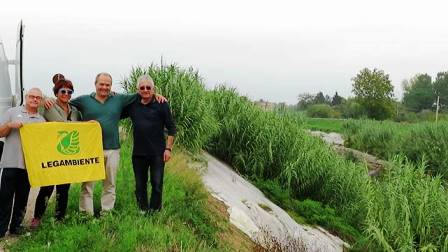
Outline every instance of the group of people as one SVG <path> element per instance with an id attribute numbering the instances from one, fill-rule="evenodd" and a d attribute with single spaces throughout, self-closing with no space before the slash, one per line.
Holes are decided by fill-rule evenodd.
<path id="1" fill-rule="evenodd" d="M 170 160 L 176 129 L 169 106 L 164 97 L 156 94 L 154 82 L 149 75 L 140 76 L 137 81 L 137 94 L 120 94 L 111 92 L 112 78 L 110 74 L 104 72 L 98 74 L 95 79 L 95 85 L 96 91 L 89 95 L 84 95 L 71 99 L 74 90 L 73 83 L 61 74 L 53 75 L 53 91 L 56 99 L 44 98 L 40 89 L 32 88 L 25 94 L 25 105 L 8 109 L 0 118 L 0 137 L 6 137 L 0 163 L 0 238 L 5 236 L 7 231 L 11 234 L 22 234 L 25 230 L 22 224 L 27 204 L 30 187 L 22 150 L 19 130 L 24 124 L 49 121 L 68 122 L 76 121 L 97 122 L 101 125 L 106 177 L 103 181 L 103 190 L 101 198 L 101 215 L 110 212 L 114 207 L 116 199 L 116 178 L 120 156 L 119 125 L 120 119 L 129 117 L 133 125 L 133 144 L 132 161 L 135 180 L 135 194 L 138 207 L 142 214 L 160 210 L 162 206 L 162 199 L 163 179 L 165 162 Z M 34 215 L 30 227 L 34 229 L 39 227 L 50 197 L 56 186 L 56 220 L 63 220 L 66 213 L 70 184 L 57 185 L 41 187 L 36 200 Z M 94 215 L 93 192 L 95 181 L 82 182 L 79 203 L 79 210 L 89 215 Z M 149 202 L 147 188 L 149 172 L 152 187 L 151 196 Z M 39 114 L 39 108 L 42 104 L 45 108 L 43 114 Z M 165 128 L 168 136 L 165 136 Z"/>

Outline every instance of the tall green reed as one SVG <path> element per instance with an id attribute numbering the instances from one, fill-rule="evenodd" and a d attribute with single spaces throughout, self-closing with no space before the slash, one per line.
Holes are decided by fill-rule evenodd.
<path id="1" fill-rule="evenodd" d="M 142 75 L 149 74 L 155 82 L 157 93 L 163 95 L 168 99 L 177 128 L 176 143 L 182 146 L 188 151 L 195 153 L 199 152 L 206 144 L 208 140 L 218 129 L 218 123 L 212 115 L 210 105 L 206 100 L 206 92 L 203 81 L 197 72 L 190 68 L 186 70 L 180 68 L 175 65 L 163 66 L 150 65 L 149 67 L 136 67 L 132 69 L 128 77 L 125 77 L 121 83 L 124 89 L 130 93 L 136 92 L 136 87 L 137 79 Z"/>
<path id="2" fill-rule="evenodd" d="M 366 221 L 366 232 L 370 239 L 372 248 L 380 248 L 385 251 L 447 251 L 448 229 L 448 195 L 443 185 L 440 177 L 430 177 L 424 173 L 426 164 L 422 162 L 416 165 L 408 161 L 403 156 L 399 156 L 394 159 L 393 166 L 388 167 L 381 179 L 373 182 L 374 186 L 370 187 L 368 209 Z"/>

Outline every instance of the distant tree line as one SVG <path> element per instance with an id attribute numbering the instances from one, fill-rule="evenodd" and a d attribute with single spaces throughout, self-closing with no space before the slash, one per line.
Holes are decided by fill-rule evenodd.
<path id="1" fill-rule="evenodd" d="M 354 97 L 345 98 L 340 96 L 337 91 L 332 97 L 321 92 L 316 94 L 304 93 L 298 95 L 298 102 L 295 109 L 307 111 L 305 112 L 312 117 L 327 117 L 358 118 L 362 117 L 371 118 L 379 120 L 392 119 L 399 121 L 411 121 L 415 120 L 432 118 L 436 107 L 437 98 L 439 98 L 439 107 L 441 111 L 446 110 L 448 105 L 448 72 L 439 72 L 434 80 L 427 74 L 417 74 L 408 80 L 404 80 L 402 84 L 404 92 L 403 98 L 401 102 L 394 99 L 394 89 L 388 74 L 382 70 L 363 68 L 356 76 L 352 78 L 352 91 Z"/>
<path id="2" fill-rule="evenodd" d="M 404 90 L 403 101 L 403 105 L 412 110 L 416 112 L 419 112 L 426 109 L 434 109 L 438 96 L 439 98 L 439 102 L 442 109 L 448 105 L 448 72 L 439 72 L 436 77 L 434 81 L 432 81 L 432 77 L 427 74 L 418 74 L 413 77 L 409 80 L 404 80 L 402 84 Z"/>
<path id="3" fill-rule="evenodd" d="M 331 97 L 328 95 L 324 95 L 323 92 L 318 92 L 317 94 L 313 94 L 305 93 L 299 94 L 297 108 L 300 110 L 305 110 L 311 106 L 311 105 L 320 104 L 325 104 L 329 105 L 334 106 L 342 104 L 345 100 L 345 98 L 341 97 L 336 91 L 333 97 Z"/>

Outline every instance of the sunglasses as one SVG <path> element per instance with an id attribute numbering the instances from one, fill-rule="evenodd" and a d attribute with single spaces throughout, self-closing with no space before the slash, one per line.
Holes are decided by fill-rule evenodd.
<path id="1" fill-rule="evenodd" d="M 66 94 L 71 95 L 73 94 L 73 90 L 69 89 L 67 89 L 61 88 L 63 89 L 59 89 L 58 93 L 59 91 L 59 93 L 64 95 Z"/>
<path id="2" fill-rule="evenodd" d="M 140 85 L 139 90 L 143 90 L 141 91 L 146 90 L 150 91 L 152 88 L 151 86 L 141 86 Z"/>

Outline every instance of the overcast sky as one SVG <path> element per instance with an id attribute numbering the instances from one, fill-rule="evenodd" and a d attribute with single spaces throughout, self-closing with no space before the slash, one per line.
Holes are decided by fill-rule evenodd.
<path id="1" fill-rule="evenodd" d="M 102 71 L 110 72 L 114 78 L 114 89 L 119 90 L 119 81 L 128 74 L 132 66 L 159 63 L 162 55 L 165 63 L 175 62 L 184 67 L 192 66 L 199 71 L 207 86 L 211 88 L 219 83 L 225 83 L 238 89 L 240 93 L 254 99 L 263 99 L 278 102 L 296 103 L 298 93 L 322 91 L 332 96 L 336 90 L 343 96 L 351 96 L 351 78 L 364 67 L 381 69 L 390 75 L 397 98 L 402 94 L 401 81 L 419 73 L 427 73 L 434 77 L 438 71 L 448 71 L 448 4 L 443 1 L 396 1 L 388 0 L 364 1 L 360 0 L 340 1 L 195 1 L 119 1 L 120 4 L 107 1 L 68 1 L 4 1 L 0 3 L 0 36 L 5 44 L 8 57 L 13 58 L 17 25 L 22 18 L 26 26 L 25 31 L 24 77 L 25 87 L 38 86 L 51 95 L 51 78 L 54 73 L 61 72 L 74 82 L 77 95 L 92 92 L 94 75 Z"/>

